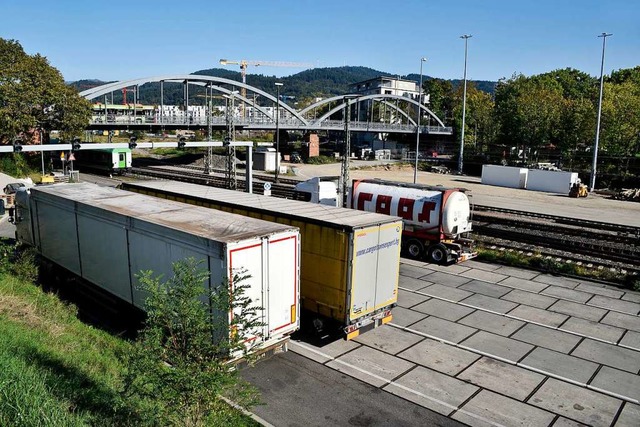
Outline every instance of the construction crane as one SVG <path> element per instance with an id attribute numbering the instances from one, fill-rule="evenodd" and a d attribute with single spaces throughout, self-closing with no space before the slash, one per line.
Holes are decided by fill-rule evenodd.
<path id="1" fill-rule="evenodd" d="M 289 67 L 308 68 L 313 67 L 312 63 L 285 62 L 279 61 L 244 60 L 234 60 L 220 59 L 219 62 L 222 65 L 239 65 L 241 70 L 242 83 L 246 85 L 246 72 L 247 66 Z M 244 109 L 244 103 L 240 104 L 242 118 L 245 118 Z M 241 90 L 241 95 L 246 99 L 246 88 L 242 87 Z"/>

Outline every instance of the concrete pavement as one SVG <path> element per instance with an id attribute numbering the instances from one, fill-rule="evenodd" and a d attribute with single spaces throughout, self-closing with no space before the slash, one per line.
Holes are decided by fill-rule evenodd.
<path id="1" fill-rule="evenodd" d="M 598 426 L 640 426 L 640 293 L 582 280 L 554 276 L 531 271 L 471 261 L 459 265 L 444 267 L 404 259 L 401 264 L 399 306 L 393 310 L 394 319 L 391 324 L 366 333 L 350 342 L 337 341 L 320 348 L 304 342 L 292 342 L 292 351 L 386 392 L 470 425 L 511 426 L 555 426 L 584 424 Z"/>

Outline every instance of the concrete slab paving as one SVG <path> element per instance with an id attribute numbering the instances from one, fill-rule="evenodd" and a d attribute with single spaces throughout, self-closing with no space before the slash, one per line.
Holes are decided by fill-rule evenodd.
<path id="1" fill-rule="evenodd" d="M 610 325 L 632 330 L 640 333 L 640 317 L 612 311 L 610 311 L 602 320 L 601 322 Z"/>
<path id="2" fill-rule="evenodd" d="M 557 298 L 542 295 L 517 289 L 514 289 L 500 298 L 503 299 L 514 302 L 531 306 L 542 309 L 546 309 L 547 308 L 557 301 Z"/>
<path id="3" fill-rule="evenodd" d="M 383 325 L 365 333 L 357 337 L 355 341 L 362 344 L 390 354 L 396 354 L 410 347 L 423 340 L 423 337 L 387 325 Z"/>
<path id="4" fill-rule="evenodd" d="M 474 294 L 471 292 L 448 286 L 438 284 L 434 284 L 420 291 L 424 293 L 435 297 L 444 298 L 453 301 L 459 301 L 468 297 Z"/>
<path id="5" fill-rule="evenodd" d="M 585 338 L 571 354 L 575 356 L 602 364 L 606 366 L 610 366 L 636 374 L 640 369 L 640 352 L 633 350 Z"/>
<path id="6" fill-rule="evenodd" d="M 578 280 L 566 277 L 552 275 L 546 274 L 540 274 L 531 280 L 538 282 L 543 283 L 550 285 L 559 286 L 573 289 L 579 285 L 580 281 Z"/>
<path id="7" fill-rule="evenodd" d="M 615 427 L 637 427 L 640 423 L 640 406 L 632 403 L 626 402 L 624 407 L 619 416 L 616 422 Z"/>
<path id="8" fill-rule="evenodd" d="M 585 427 L 588 425 L 581 423 L 562 417 L 559 417 L 555 422 L 552 427 Z"/>
<path id="9" fill-rule="evenodd" d="M 549 378 L 529 400 L 528 403 L 577 421 L 597 427 L 606 427 L 610 426 L 622 402 L 617 399 L 577 386 L 551 378 Z"/>
<path id="10" fill-rule="evenodd" d="M 331 360 L 336 357 L 362 346 L 354 341 L 348 341 L 341 339 L 339 339 L 321 347 L 316 347 L 300 341 L 296 341 L 292 340 L 290 344 L 290 349 L 295 352 L 319 363 L 323 364 Z"/>
<path id="11" fill-rule="evenodd" d="M 499 315 L 478 310 L 461 319 L 458 323 L 473 327 L 500 335 L 505 336 L 509 336 L 524 325 L 524 322 Z"/>
<path id="12" fill-rule="evenodd" d="M 335 360 L 328 363 L 325 365 L 377 387 L 381 387 L 387 383 L 415 366 L 414 364 L 403 360 L 383 352 L 365 346 L 361 346 L 353 351 L 339 357 Z"/>
<path id="13" fill-rule="evenodd" d="M 570 301 L 563 300 L 559 300 L 551 306 L 548 310 L 593 321 L 598 321 L 604 317 L 607 312 L 607 310 L 594 307 Z"/>
<path id="14" fill-rule="evenodd" d="M 591 383 L 592 386 L 615 393 L 640 402 L 640 376 L 636 375 L 631 375 L 627 372 L 612 368 L 607 366 L 603 366 Z M 638 423 L 640 426 L 640 419 L 638 419 Z"/>
<path id="15" fill-rule="evenodd" d="M 621 336 L 624 334 L 625 330 L 620 328 L 576 317 L 570 317 L 567 321 L 563 323 L 561 329 L 581 334 L 589 337 L 596 338 L 610 342 L 617 343 Z"/>
<path id="16" fill-rule="evenodd" d="M 629 314 L 636 315 L 640 312 L 640 304 L 629 301 L 621 300 L 599 295 L 595 295 L 588 303 L 590 305 L 617 311 Z"/>
<path id="17" fill-rule="evenodd" d="M 553 420 L 555 415 L 549 412 L 485 390 L 484 389 L 464 405 L 462 409 L 453 414 L 452 418 L 473 426 L 516 426 L 529 427 L 548 426 Z"/>
<path id="18" fill-rule="evenodd" d="M 453 376 L 456 375 L 481 357 L 481 356 L 475 353 L 461 349 L 451 345 L 434 340 L 426 339 L 425 340 L 398 354 L 397 356 L 419 365 Z"/>
<path id="19" fill-rule="evenodd" d="M 540 374 L 487 357 L 483 357 L 456 376 L 457 378 L 468 381 L 483 388 L 491 390 L 514 398 L 523 401 L 535 390 L 545 377 Z"/>
<path id="20" fill-rule="evenodd" d="M 419 366 L 397 379 L 392 383 L 384 387 L 384 390 L 406 399 L 420 405 L 446 415 L 450 414 L 477 391 L 478 387 L 472 385 L 435 371 Z"/>
<path id="21" fill-rule="evenodd" d="M 461 345 L 472 349 L 480 351 L 491 356 L 495 356 L 515 363 L 521 359 L 530 351 L 535 347 L 532 345 L 483 331 L 479 332 L 462 342 Z"/>
<path id="22" fill-rule="evenodd" d="M 469 282 L 473 279 L 467 277 L 450 274 L 442 272 L 434 272 L 428 276 L 431 282 L 446 286 L 454 287 L 454 288 Z"/>
<path id="23" fill-rule="evenodd" d="M 399 306 L 392 309 L 392 323 L 399 326 L 408 326 L 421 320 L 427 317 L 427 316 L 421 313 Z"/>
<path id="24" fill-rule="evenodd" d="M 638 292 L 634 292 L 628 291 L 620 298 L 623 300 L 630 301 L 638 303 L 640 303 L 640 293 Z"/>
<path id="25" fill-rule="evenodd" d="M 402 289 L 398 289 L 398 306 L 408 308 L 412 307 L 425 301 L 431 298 L 430 297 L 414 292 L 408 290 Z"/>
<path id="26" fill-rule="evenodd" d="M 462 303 L 467 304 L 474 307 L 481 308 L 492 311 L 505 314 L 514 308 L 519 304 L 508 301 L 490 297 L 483 295 L 475 294 L 461 301 Z"/>
<path id="27" fill-rule="evenodd" d="M 473 312 L 475 309 L 449 302 L 437 299 L 434 298 L 412 307 L 413 310 L 455 322 L 465 316 Z"/>
<path id="28" fill-rule="evenodd" d="M 495 273 L 502 274 L 507 276 L 519 278 L 528 280 L 532 279 L 540 274 L 540 272 L 536 271 L 517 268 L 506 266 L 501 266 L 494 271 Z"/>
<path id="29" fill-rule="evenodd" d="M 575 357 L 543 348 L 539 347 L 525 357 L 521 362 L 520 365 L 526 368 L 533 368 L 556 375 L 563 378 L 567 378 L 585 384 L 588 382 L 598 368 L 598 364 Z"/>
<path id="30" fill-rule="evenodd" d="M 574 290 L 592 293 L 598 295 L 607 296 L 613 298 L 619 298 L 624 295 L 624 291 L 611 289 L 606 288 L 601 285 L 600 286 L 592 284 L 583 283 L 581 282 Z"/>
<path id="31" fill-rule="evenodd" d="M 399 278 L 399 287 L 405 288 L 411 290 L 419 290 L 425 287 L 429 286 L 434 283 L 419 279 L 401 275 Z"/>
<path id="32" fill-rule="evenodd" d="M 533 324 L 527 324 L 510 337 L 535 345 L 567 354 L 572 351 L 582 338 L 578 336 L 545 327 L 540 326 Z"/>
<path id="33" fill-rule="evenodd" d="M 547 284 L 533 281 L 515 277 L 508 277 L 499 283 L 500 285 L 507 286 L 513 288 L 531 292 L 538 293 L 550 285 Z"/>
<path id="34" fill-rule="evenodd" d="M 468 267 L 483 270 L 490 271 L 494 271 L 500 268 L 501 267 L 499 264 L 495 264 L 487 263 L 475 260 L 464 261 L 464 265 Z"/>
<path id="35" fill-rule="evenodd" d="M 623 337 L 622 340 L 620 340 L 619 344 L 622 345 L 633 348 L 639 351 L 640 351 L 640 333 L 632 331 L 627 331 Z"/>
<path id="36" fill-rule="evenodd" d="M 542 291 L 540 293 L 544 295 L 549 295 L 555 297 L 577 302 L 584 303 L 586 302 L 594 296 L 594 294 L 583 292 L 578 291 L 564 287 L 550 285 Z"/>
<path id="37" fill-rule="evenodd" d="M 487 282 L 496 283 L 501 281 L 507 278 L 508 276 L 501 274 L 497 274 L 497 273 L 479 269 L 474 269 L 467 271 L 460 274 L 462 276 Z"/>
<path id="38" fill-rule="evenodd" d="M 512 290 L 511 288 L 501 286 L 491 283 L 479 280 L 472 280 L 472 281 L 460 286 L 458 289 L 462 289 L 492 297 L 499 298 Z"/>
<path id="39" fill-rule="evenodd" d="M 443 265 L 431 264 L 427 264 L 426 267 L 430 270 L 443 272 L 451 274 L 459 274 L 470 270 L 472 268 L 464 264 Z"/>
<path id="40" fill-rule="evenodd" d="M 433 271 L 426 270 L 422 265 L 418 266 L 405 263 L 406 262 L 401 262 L 399 268 L 399 274 L 403 276 L 415 278 L 419 278 L 431 273 Z"/>
<path id="41" fill-rule="evenodd" d="M 561 313 L 556 313 L 525 305 L 520 305 L 508 313 L 508 315 L 519 319 L 523 319 L 527 321 L 534 322 L 553 327 L 558 327 L 566 321 L 569 316 Z"/>
<path id="42" fill-rule="evenodd" d="M 410 329 L 423 333 L 429 336 L 448 341 L 458 343 L 462 341 L 477 331 L 477 329 L 462 325 L 432 316 L 431 316 L 412 325 Z"/>

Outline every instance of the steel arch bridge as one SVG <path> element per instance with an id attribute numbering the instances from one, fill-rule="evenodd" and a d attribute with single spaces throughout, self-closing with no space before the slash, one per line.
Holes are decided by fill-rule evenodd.
<path id="1" fill-rule="evenodd" d="M 135 105 L 128 116 L 110 120 L 105 112 L 104 117 L 94 115 L 87 129 L 109 130 L 114 129 L 147 129 L 151 130 L 211 127 L 217 129 L 230 127 L 230 122 L 237 130 L 275 130 L 277 125 L 282 130 L 321 131 L 331 130 L 336 131 L 345 130 L 344 112 L 347 107 L 356 111 L 348 125 L 349 130 L 355 132 L 400 133 L 414 133 L 418 132 L 416 121 L 418 109 L 437 124 L 433 125 L 420 126 L 420 134 L 452 135 L 452 128 L 447 126 L 429 109 L 415 100 L 402 96 L 385 94 L 365 95 L 352 94 L 336 96 L 318 101 L 299 111 L 282 101 L 278 102 L 276 96 L 250 85 L 237 81 L 218 77 L 188 74 L 178 74 L 143 78 L 110 83 L 83 91 L 79 94 L 88 100 L 97 100 L 104 96 L 105 109 L 109 94 L 125 89 L 134 88 L 134 94 L 138 87 L 148 83 L 160 83 L 160 112 L 138 118 Z M 246 107 L 252 107 L 252 113 L 249 117 L 234 112 L 233 116 L 215 116 L 210 113 L 195 118 L 186 114 L 176 118 L 165 114 L 164 91 L 164 83 L 182 84 L 185 102 L 182 106 L 186 112 L 189 106 L 189 86 L 205 87 L 204 106 L 210 106 L 211 99 L 221 95 L 230 100 L 232 107 L 237 100 Z M 255 102 L 257 95 L 272 103 L 272 107 L 266 107 Z M 243 97 L 237 89 L 245 89 L 249 95 Z M 384 113 L 374 114 L 376 101 L 378 110 L 384 109 Z M 276 125 L 276 111 L 279 104 L 280 116 Z"/>

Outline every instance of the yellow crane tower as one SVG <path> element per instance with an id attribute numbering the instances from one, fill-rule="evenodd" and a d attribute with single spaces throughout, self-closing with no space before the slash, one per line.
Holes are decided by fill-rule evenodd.
<path id="1" fill-rule="evenodd" d="M 244 60 L 234 60 L 220 59 L 219 62 L 222 65 L 239 65 L 241 70 L 242 83 L 246 85 L 246 70 L 247 66 L 289 67 L 308 68 L 313 67 L 312 63 L 285 62 L 279 61 Z M 246 99 L 246 88 L 242 87 L 241 90 L 241 95 Z M 244 119 L 244 103 L 241 103 L 241 115 Z"/>

